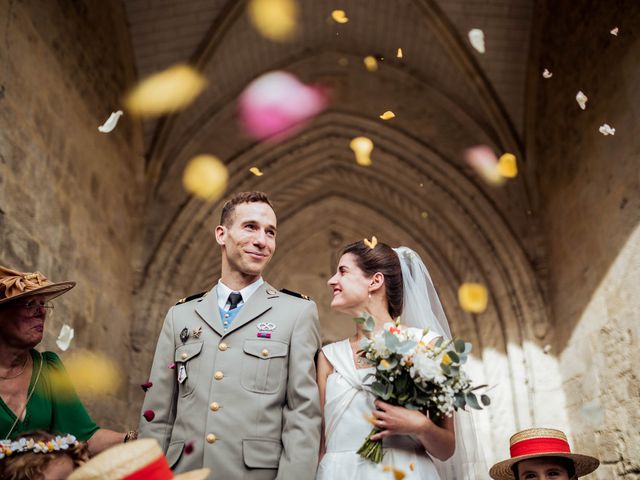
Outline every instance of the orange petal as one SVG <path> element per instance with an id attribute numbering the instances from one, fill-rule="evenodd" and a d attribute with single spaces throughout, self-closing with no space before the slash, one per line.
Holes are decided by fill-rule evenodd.
<path id="1" fill-rule="evenodd" d="M 484 285 L 477 283 L 463 283 L 458 290 L 458 298 L 460 305 L 465 311 L 478 314 L 482 313 L 486 310 L 488 302 L 488 291 Z"/>
<path id="2" fill-rule="evenodd" d="M 210 155 L 199 155 L 190 160 L 183 174 L 183 185 L 186 191 L 197 197 L 210 201 L 216 201 L 225 191 L 228 179 L 228 172 L 226 167 L 217 157 Z"/>
<path id="3" fill-rule="evenodd" d="M 346 15 L 346 12 L 343 10 L 333 10 L 331 14 L 332 17 L 334 21 L 338 23 L 343 24 L 347 23 L 349 20 Z"/>
<path id="4" fill-rule="evenodd" d="M 510 153 L 505 153 L 499 158 L 497 167 L 499 174 L 503 177 L 508 178 L 512 178 L 516 177 L 518 172 L 517 165 L 516 156 Z"/>
<path id="5" fill-rule="evenodd" d="M 395 118 L 395 116 L 394 112 L 390 111 L 385 111 L 384 113 L 380 115 L 380 118 L 384 120 L 387 120 Z"/>
<path id="6" fill-rule="evenodd" d="M 259 168 L 254 166 L 249 169 L 250 172 L 256 176 L 258 176 L 258 177 L 263 175 L 263 173 Z"/>
<path id="7" fill-rule="evenodd" d="M 376 237 L 374 236 L 372 236 L 371 240 L 368 240 L 366 237 L 363 241 L 367 247 L 368 247 L 371 249 L 375 248 L 378 242 Z"/>

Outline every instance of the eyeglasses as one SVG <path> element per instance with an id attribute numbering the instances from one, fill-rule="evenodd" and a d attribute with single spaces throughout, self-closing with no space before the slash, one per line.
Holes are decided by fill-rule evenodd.
<path id="1" fill-rule="evenodd" d="M 47 310 L 53 311 L 54 307 L 53 303 L 47 303 L 35 301 L 31 301 L 23 304 L 16 304 L 14 305 L 24 309 L 30 314 L 34 314 L 39 310 L 37 309 L 43 308 Z"/>

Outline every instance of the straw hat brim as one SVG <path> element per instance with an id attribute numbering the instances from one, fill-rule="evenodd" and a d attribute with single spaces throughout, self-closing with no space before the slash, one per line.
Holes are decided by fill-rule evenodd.
<path id="1" fill-rule="evenodd" d="M 71 289 L 76 285 L 76 282 L 59 282 L 47 285 L 12 296 L 8 298 L 4 298 L 0 299 L 0 305 L 16 301 L 16 300 L 36 295 L 40 295 L 45 296 L 48 301 L 65 293 Z"/>
<path id="2" fill-rule="evenodd" d="M 174 478 L 176 480 L 205 480 L 209 476 L 210 472 L 210 468 L 205 468 L 201 469 L 195 470 L 175 475 Z"/>
<path id="3" fill-rule="evenodd" d="M 576 474 L 578 477 L 586 475 L 596 470 L 600 463 L 597 458 L 586 455 L 573 453 L 557 452 L 552 452 L 548 453 L 540 453 L 525 455 L 509 459 L 495 464 L 490 470 L 489 474 L 495 480 L 517 480 L 513 473 L 512 466 L 517 463 L 529 459 L 547 457 L 560 457 L 572 460 L 575 466 Z"/>

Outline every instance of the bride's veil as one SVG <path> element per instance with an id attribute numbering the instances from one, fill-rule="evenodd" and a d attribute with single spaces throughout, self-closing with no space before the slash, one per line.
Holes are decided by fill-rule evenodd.
<path id="1" fill-rule="evenodd" d="M 425 329 L 435 332 L 447 339 L 452 339 L 450 328 L 445 314 L 429 273 L 426 267 L 416 252 L 406 247 L 394 248 L 400 260 L 403 282 L 403 310 L 401 321 L 403 325 Z M 472 480 L 487 478 L 487 470 L 481 448 L 478 442 L 472 414 L 466 411 L 455 413 L 456 448 L 454 455 L 444 463 L 433 459 L 442 480 Z"/>

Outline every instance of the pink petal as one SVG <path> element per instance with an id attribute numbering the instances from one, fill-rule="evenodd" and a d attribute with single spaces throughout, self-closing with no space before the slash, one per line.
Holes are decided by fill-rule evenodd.
<path id="1" fill-rule="evenodd" d="M 170 369 L 174 369 L 176 368 L 176 364 L 174 363 L 172 363 L 168 365 L 169 370 Z"/>
<path id="2" fill-rule="evenodd" d="M 189 442 L 185 445 L 184 450 L 185 455 L 189 455 L 193 452 L 194 448 L 194 446 L 193 442 Z"/>
<path id="3" fill-rule="evenodd" d="M 150 422 L 155 418 L 155 414 L 153 410 L 147 410 L 143 413 L 143 417 L 149 422 Z"/>
<path id="4" fill-rule="evenodd" d="M 141 383 L 141 387 L 145 392 L 154 385 L 153 384 L 153 383 L 149 381 L 142 384 Z"/>

